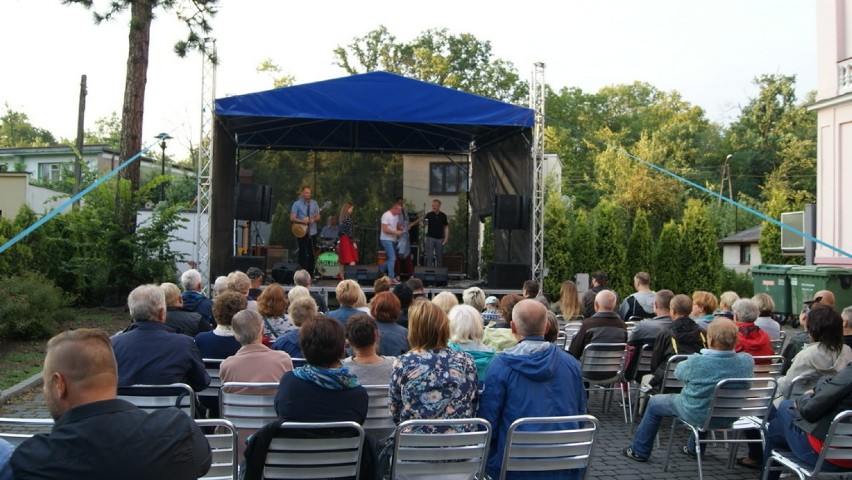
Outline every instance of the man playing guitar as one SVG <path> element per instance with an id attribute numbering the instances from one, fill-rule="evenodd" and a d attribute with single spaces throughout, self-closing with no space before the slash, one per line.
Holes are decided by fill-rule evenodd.
<path id="1" fill-rule="evenodd" d="M 298 250 L 298 262 L 301 267 L 313 275 L 316 261 L 313 246 L 315 242 L 314 238 L 317 233 L 316 222 L 321 221 L 320 209 L 316 202 L 311 200 L 311 191 L 310 187 L 306 186 L 301 189 L 301 197 L 293 203 L 291 209 L 290 220 L 293 224 L 293 232 L 297 236 Z M 304 232 L 300 237 L 296 232 Z"/>

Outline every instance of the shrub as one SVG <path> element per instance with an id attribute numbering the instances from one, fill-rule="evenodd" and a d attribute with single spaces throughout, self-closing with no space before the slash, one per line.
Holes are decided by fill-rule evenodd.
<path id="1" fill-rule="evenodd" d="M 741 298 L 753 296 L 754 290 L 753 279 L 749 273 L 739 273 L 732 269 L 727 268 L 723 268 L 720 277 L 721 283 L 719 292 L 730 291 L 737 292 Z"/>
<path id="2" fill-rule="evenodd" d="M 72 300 L 49 279 L 38 273 L 27 272 L 20 275 L 7 277 L 0 280 L 0 339 L 21 340 L 46 338 L 55 334 L 61 322 L 66 321 L 72 316 L 68 307 Z"/>

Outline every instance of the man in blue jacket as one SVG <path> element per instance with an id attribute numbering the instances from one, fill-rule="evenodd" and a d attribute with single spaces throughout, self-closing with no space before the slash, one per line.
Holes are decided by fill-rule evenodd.
<path id="1" fill-rule="evenodd" d="M 566 416 L 586 413 L 586 396 L 579 362 L 567 352 L 544 340 L 544 336 L 547 326 L 547 312 L 542 303 L 531 299 L 521 300 L 514 308 L 510 328 L 520 342 L 495 357 L 487 371 L 484 391 L 480 400 L 479 416 L 488 420 L 494 429 L 487 465 L 487 473 L 493 478 L 498 478 L 503 457 L 503 452 L 509 426 L 519 418 L 535 416 Z M 583 477 L 583 470 L 548 472 L 509 472 L 508 479 L 534 478 L 539 479 L 579 479 Z M 577 428 L 576 424 L 551 424 L 552 429 Z"/>
<path id="2" fill-rule="evenodd" d="M 212 310 L 213 301 L 201 293 L 203 287 L 201 273 L 195 269 L 189 269 L 182 274 L 180 279 L 181 285 L 184 291 L 182 295 L 183 309 L 192 312 L 199 313 L 211 326 L 215 327 Z"/>

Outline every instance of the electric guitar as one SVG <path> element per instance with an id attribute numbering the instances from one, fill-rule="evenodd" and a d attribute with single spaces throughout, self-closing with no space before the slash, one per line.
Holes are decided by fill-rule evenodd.
<path id="1" fill-rule="evenodd" d="M 296 223 L 291 224 L 291 230 L 294 236 L 298 238 L 303 238 L 308 232 L 310 225 L 306 224 Z M 321 212 L 324 209 L 331 205 L 331 201 L 326 201 L 317 211 L 317 213 Z"/>

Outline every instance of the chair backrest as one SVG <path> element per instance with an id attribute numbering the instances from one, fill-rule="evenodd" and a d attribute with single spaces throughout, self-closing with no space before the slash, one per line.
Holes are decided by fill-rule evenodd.
<path id="1" fill-rule="evenodd" d="M 38 433 L 46 433 L 50 432 L 54 423 L 53 419 L 47 418 L 0 418 L 0 438 L 7 441 L 16 447 L 29 438 Z"/>
<path id="2" fill-rule="evenodd" d="M 784 357 L 780 355 L 771 355 L 769 356 L 757 356 L 753 357 L 755 363 L 754 366 L 753 376 L 756 378 L 767 378 L 778 379 L 782 374 L 784 363 Z"/>
<path id="3" fill-rule="evenodd" d="M 307 365 L 307 360 L 304 358 L 296 357 L 292 357 L 291 359 L 293 366 L 294 369 L 300 367 Z"/>
<path id="4" fill-rule="evenodd" d="M 575 416 L 551 417 L 530 417 L 517 419 L 510 425 L 507 434 L 499 480 L 504 480 L 508 471 L 547 471 L 570 470 L 588 467 L 591 460 L 599 426 L 598 419 L 589 415 L 579 415 Z M 564 428 L 565 423 L 579 424 L 576 428 Z M 528 430 L 527 427 L 531 427 L 536 430 Z"/>
<path id="5" fill-rule="evenodd" d="M 570 345 L 572 340 L 574 336 L 579 330 L 582 325 L 582 321 L 568 321 L 562 330 L 563 330 L 566 336 L 566 349 Z"/>
<path id="6" fill-rule="evenodd" d="M 211 380 L 207 388 L 197 393 L 198 397 L 218 397 L 219 391 L 222 384 L 220 376 L 220 365 L 223 359 L 202 358 L 205 368 Z"/>
<path id="7" fill-rule="evenodd" d="M 127 401 L 148 412 L 154 411 L 165 408 L 174 407 L 181 409 L 191 418 L 195 418 L 196 402 L 196 394 L 189 385 L 181 383 L 175 383 L 166 385 L 146 385 L 118 386 L 117 391 L 117 398 Z"/>
<path id="8" fill-rule="evenodd" d="M 771 340 L 770 342 L 774 352 L 777 355 L 781 353 L 786 342 L 786 332 L 782 330 L 779 334 L 779 338 L 775 340 Z"/>
<path id="9" fill-rule="evenodd" d="M 764 423 L 771 407 L 777 387 L 776 380 L 769 378 L 736 378 L 721 380 L 715 387 L 705 422 L 702 430 L 710 429 L 714 421 L 725 420 L 735 421 L 742 417 L 748 417 L 759 418 Z"/>
<path id="10" fill-rule="evenodd" d="M 637 321 L 633 319 L 636 319 L 641 320 L 641 317 L 630 317 L 631 319 L 627 321 L 623 322 L 625 323 L 625 327 L 628 334 L 634 330 L 637 324 Z"/>
<path id="11" fill-rule="evenodd" d="M 623 380 L 623 375 L 626 365 L 628 348 L 626 343 L 590 343 L 585 346 L 581 359 L 581 368 L 584 379 L 591 380 L 600 383 L 613 383 Z"/>
<path id="12" fill-rule="evenodd" d="M 380 439 L 388 436 L 395 430 L 396 426 L 390 414 L 388 405 L 389 389 L 389 385 L 364 385 L 369 395 L 367 417 L 363 425 L 364 430 L 375 438 Z"/>
<path id="13" fill-rule="evenodd" d="M 491 426 L 486 420 L 478 418 L 471 419 L 431 419 L 409 420 L 401 423 L 396 429 L 393 461 L 391 469 L 391 480 L 402 478 L 410 479 L 425 476 L 453 476 L 453 478 L 484 478 L 484 471 L 491 435 Z M 429 433 L 430 428 L 456 428 L 456 433 Z"/>
<path id="14" fill-rule="evenodd" d="M 557 334 L 557 338 L 555 342 L 555 345 L 559 348 L 564 350 L 567 346 L 567 336 L 564 331 L 559 331 Z"/>
<path id="15" fill-rule="evenodd" d="M 814 466 L 814 474 L 820 471 L 825 460 L 843 460 L 847 461 L 852 460 L 852 427 L 852 410 L 847 410 L 837 414 L 833 420 L 826 435 L 823 448 L 817 461 Z"/>
<path id="16" fill-rule="evenodd" d="M 654 344 L 644 344 L 636 354 L 640 355 L 637 360 L 636 369 L 634 377 L 637 381 L 641 380 L 642 376 L 647 374 L 651 374 L 651 361 L 653 354 Z"/>
<path id="17" fill-rule="evenodd" d="M 268 480 L 275 479 L 318 479 L 348 477 L 358 478 L 365 435 L 361 426 L 354 422 L 311 423 L 283 422 L 274 436 L 265 455 L 263 477 Z"/>
<path id="18" fill-rule="evenodd" d="M 674 376 L 675 369 L 678 363 L 688 358 L 688 355 L 679 354 L 681 355 L 674 355 L 667 360 L 666 365 L 665 374 L 661 382 L 659 393 L 678 393 L 684 387 L 685 383 Z"/>
<path id="19" fill-rule="evenodd" d="M 238 438 L 237 428 L 230 422 L 222 419 L 196 419 L 196 424 L 211 431 L 205 434 L 211 449 L 212 457 L 212 463 L 210 469 L 206 475 L 199 478 L 207 480 L 237 480 L 239 459 L 237 454 Z"/>
<path id="20" fill-rule="evenodd" d="M 255 431 L 272 421 L 278 419 L 274 406 L 274 400 L 278 387 L 278 383 L 270 382 L 266 383 L 244 382 L 227 382 L 222 385 L 219 396 L 220 404 L 220 413 L 223 418 L 229 420 L 239 429 L 249 429 Z"/>
<path id="21" fill-rule="evenodd" d="M 820 378 L 819 374 L 811 373 L 813 374 L 802 374 L 792 379 L 785 392 L 782 393 L 785 399 L 796 398 L 800 396 L 813 387 Z"/>

